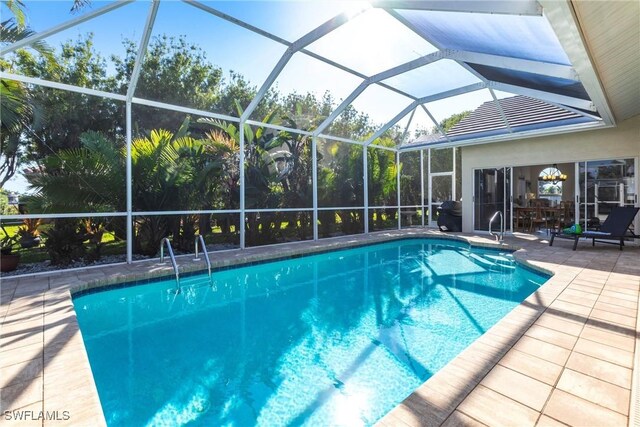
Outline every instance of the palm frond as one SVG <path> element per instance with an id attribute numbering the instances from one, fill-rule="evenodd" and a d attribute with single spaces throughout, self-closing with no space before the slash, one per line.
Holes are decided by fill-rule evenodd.
<path id="1" fill-rule="evenodd" d="M 2 103 L 0 103 L 0 128 L 10 132 L 17 132 L 29 123 L 33 113 L 32 105 L 29 101 L 29 97 L 27 92 L 22 83 L 11 80 L 0 79 L 0 99 L 2 99 Z"/>
<path id="2" fill-rule="evenodd" d="M 26 16 L 24 11 L 25 5 L 21 0 L 6 0 L 2 1 L 13 15 L 19 27 L 24 27 L 25 25 Z"/>
<path id="3" fill-rule="evenodd" d="M 91 0 L 74 0 L 71 9 L 70 8 L 71 13 L 77 13 L 79 12 L 86 7 L 91 4 Z"/>
<path id="4" fill-rule="evenodd" d="M 13 20 L 5 20 L 0 23 L 0 43 L 9 45 L 25 39 L 35 34 L 35 32 L 27 27 L 21 26 Z M 39 40 L 29 45 L 29 47 L 41 55 L 51 64 L 55 66 L 57 63 L 54 53 L 54 51 L 47 43 L 42 40 Z"/>

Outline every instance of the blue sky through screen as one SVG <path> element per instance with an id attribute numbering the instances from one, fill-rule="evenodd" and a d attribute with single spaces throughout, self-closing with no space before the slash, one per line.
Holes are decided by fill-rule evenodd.
<path id="1" fill-rule="evenodd" d="M 183 2 L 162 0 L 152 35 L 168 34 L 173 36 L 186 35 L 187 41 L 198 45 L 206 52 L 207 60 L 222 68 L 226 79 L 231 70 L 239 72 L 254 86 L 260 87 L 286 47 L 278 43 L 204 12 Z M 361 1 L 344 1 L 294 1 L 231 1 L 203 3 L 290 41 L 295 40 L 342 11 L 353 14 L 367 4 Z M 391 43 L 384 43 L 384 53 L 379 43 L 364 43 L 360 33 L 362 29 L 355 18 L 335 32 L 342 37 L 329 45 L 317 43 L 319 53 L 338 59 L 349 57 L 348 66 L 357 70 L 376 72 L 431 52 L 428 43 L 397 22 L 378 29 L 385 34 L 385 39 L 394 41 L 396 45 L 411 45 L 396 49 L 388 47 Z M 62 43 L 90 32 L 94 33 L 94 47 L 104 58 L 109 59 L 111 55 L 124 56 L 123 40 L 130 39 L 139 43 L 150 5 L 149 1 L 137 1 L 45 39 L 50 46 L 59 48 Z M 309 61 L 291 61 L 278 79 L 277 88 L 282 94 L 311 92 L 320 98 L 326 90 L 336 86 L 335 100 L 339 103 L 348 93 L 337 88 L 345 87 L 344 82 L 334 79 L 341 73 L 312 73 L 307 69 Z M 70 13 L 71 2 L 67 1 L 26 1 L 28 24 L 35 31 L 42 31 L 77 16 Z M 372 103 L 361 97 L 353 105 L 369 115 L 373 122 L 382 125 L 404 107 L 405 103 L 396 111 L 390 112 L 390 103 L 382 99 Z M 449 103 L 439 103 L 436 117 L 445 117 L 469 108 Z M 5 186 L 10 190 L 24 191 L 24 182 L 17 184 L 22 179 L 17 177 Z M 94 1 L 80 13 L 86 13 L 98 9 L 111 2 Z M 384 13 L 379 9 L 365 10 L 370 17 L 360 16 L 362 22 Z M 385 66 L 376 67 L 370 60 L 377 55 Z M 403 81 L 403 89 L 410 93 L 411 81 Z M 475 107 L 483 101 L 471 101 L 469 105 Z M 113 74 L 113 67 L 108 65 L 107 74 Z M 309 75 L 319 75 L 323 78 L 309 79 Z M 416 81 L 416 90 L 424 85 Z M 386 15 L 375 19 L 384 21 Z M 3 5 L 2 13 L 6 16 L 6 10 Z"/>

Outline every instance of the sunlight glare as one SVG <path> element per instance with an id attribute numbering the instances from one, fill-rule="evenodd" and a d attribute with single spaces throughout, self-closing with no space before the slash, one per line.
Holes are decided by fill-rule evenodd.
<path id="1" fill-rule="evenodd" d="M 335 397 L 333 424 L 344 426 L 364 426 L 363 418 L 369 411 L 369 390 L 355 386 L 351 387 L 345 384 L 344 394 L 336 394 Z"/>
<path id="2" fill-rule="evenodd" d="M 354 1 L 348 0 L 350 1 L 344 1 L 343 11 L 347 16 L 349 20 L 362 13 L 367 10 L 372 8 L 371 4 L 367 1 L 357 0 L 352 0 Z"/>

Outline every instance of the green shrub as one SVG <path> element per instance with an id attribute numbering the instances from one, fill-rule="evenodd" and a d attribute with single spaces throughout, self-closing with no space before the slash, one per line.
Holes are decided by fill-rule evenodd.
<path id="1" fill-rule="evenodd" d="M 75 219 L 56 219 L 51 230 L 41 232 L 46 238 L 45 243 L 45 247 L 48 253 L 52 264 L 57 265 L 67 265 L 83 257 L 87 251 L 83 243 L 89 237 L 79 220 Z"/>

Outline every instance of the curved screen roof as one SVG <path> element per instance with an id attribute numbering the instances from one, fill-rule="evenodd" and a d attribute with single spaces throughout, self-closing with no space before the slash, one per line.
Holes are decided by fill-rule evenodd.
<path id="1" fill-rule="evenodd" d="M 41 39 L 48 40 L 80 24 L 96 32 L 116 40 L 133 27 L 141 45 L 147 46 L 151 35 L 169 32 L 198 42 L 211 57 L 220 59 L 224 72 L 231 73 L 241 71 L 246 79 L 257 88 L 257 96 L 232 118 L 217 111 L 200 111 L 189 105 L 172 105 L 170 93 L 162 99 L 146 99 L 144 94 L 135 91 L 138 70 L 134 70 L 126 98 L 135 103 L 147 103 L 227 119 L 260 121 L 253 113 L 269 90 L 285 96 L 289 93 L 331 93 L 335 102 L 331 113 L 323 117 L 315 129 L 305 129 L 316 136 L 369 144 L 394 126 L 405 132 L 415 126 L 406 118 L 419 114 L 435 125 L 424 140 L 459 145 L 497 134 L 515 139 L 524 134 L 562 128 L 562 131 L 613 123 L 590 61 L 575 61 L 580 68 L 576 69 L 570 58 L 589 58 L 581 42 L 572 42 L 567 53 L 561 40 L 571 39 L 576 26 L 571 16 L 561 16 L 550 23 L 545 16 L 558 16 L 558 5 L 542 0 L 541 4 L 554 9 L 549 15 L 537 1 L 383 1 L 283 2 L 279 1 L 225 2 L 185 0 L 179 4 L 168 0 L 94 2 L 79 15 L 69 15 L 66 5 L 57 13 L 51 3 L 45 6 L 39 1 L 27 1 L 35 34 L 21 42 L 3 47 L 0 53 L 4 56 Z M 350 105 L 368 116 L 375 130 L 363 140 L 362 135 L 332 135 L 332 124 Z M 510 108 L 521 99 L 537 100 L 552 110 L 570 112 L 570 116 L 560 120 L 529 121 L 513 118 Z M 484 113 L 475 116 L 476 131 L 464 131 L 460 126 L 444 131 L 439 122 L 451 115 L 473 110 L 479 106 Z M 81 92 L 92 90 L 3 72 L 1 77 Z M 99 17 L 128 9 L 146 12 L 132 14 L 116 26 L 99 25 Z M 411 147 L 413 138 L 405 138 L 404 147 Z M 111 96 L 94 90 L 92 94 Z"/>

